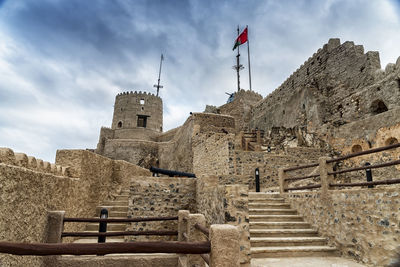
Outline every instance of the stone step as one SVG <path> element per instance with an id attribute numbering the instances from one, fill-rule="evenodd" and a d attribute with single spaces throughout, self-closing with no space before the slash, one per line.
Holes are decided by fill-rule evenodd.
<path id="1" fill-rule="evenodd" d="M 284 203 L 285 201 L 285 199 L 283 198 L 259 198 L 253 199 L 249 198 L 249 203 L 257 202 L 260 203 L 271 203 L 269 202 L 278 203 Z"/>
<path id="2" fill-rule="evenodd" d="M 107 231 L 125 231 L 126 227 L 126 224 L 114 223 L 107 223 Z M 86 230 L 89 231 L 98 231 L 99 227 L 99 223 L 88 223 L 86 226 Z"/>
<path id="3" fill-rule="evenodd" d="M 280 222 L 284 221 L 283 222 L 295 221 L 300 222 L 304 221 L 302 216 L 298 215 L 249 215 L 249 221 L 252 222 Z"/>
<path id="4" fill-rule="evenodd" d="M 251 247 L 267 247 L 288 246 L 322 246 L 327 244 L 327 239 L 322 237 L 253 237 L 250 239 Z"/>
<path id="5" fill-rule="evenodd" d="M 100 206 L 96 207 L 96 214 L 100 215 L 101 209 L 104 208 L 108 210 L 108 211 L 109 217 L 111 212 L 124 212 L 126 214 L 128 213 L 129 207 L 127 206 Z"/>
<path id="6" fill-rule="evenodd" d="M 250 229 L 306 229 L 311 228 L 310 224 L 306 222 L 250 222 L 249 225 Z"/>
<path id="7" fill-rule="evenodd" d="M 251 208 L 269 209 L 290 209 L 290 204 L 286 203 L 262 203 L 258 202 L 252 203 L 249 202 L 248 207 Z"/>
<path id="8" fill-rule="evenodd" d="M 249 230 L 251 238 L 252 237 L 311 237 L 318 236 L 318 232 L 316 230 L 312 229 L 251 229 Z"/>
<path id="9" fill-rule="evenodd" d="M 107 201 L 103 203 L 102 202 L 102 206 L 124 206 L 128 205 L 128 201 Z"/>
<path id="10" fill-rule="evenodd" d="M 295 257 L 314 256 L 312 257 L 321 256 L 336 256 L 338 252 L 337 251 L 336 247 L 322 246 L 290 246 L 286 247 L 251 247 L 251 254 L 252 258 L 285 257 Z"/>
<path id="11" fill-rule="evenodd" d="M 174 267 L 178 266 L 178 261 L 179 255 L 175 254 L 151 253 L 152 254 L 139 253 L 134 254 L 111 254 L 103 256 L 87 255 L 89 256 L 74 256 L 68 255 L 57 257 L 57 261 L 54 266 L 61 267 L 92 267 L 96 266 L 109 267 L 140 267 L 148 266 L 155 267 Z"/>
<path id="12" fill-rule="evenodd" d="M 281 198 L 281 197 L 279 193 L 275 193 L 259 192 L 249 192 L 249 196 L 248 194 L 249 199 L 254 199 L 275 198 Z"/>
<path id="13" fill-rule="evenodd" d="M 126 218 L 127 218 L 127 212 L 115 211 L 111 210 L 109 213 L 109 218 L 121 217 Z"/>
<path id="14" fill-rule="evenodd" d="M 298 212 L 294 209 L 253 209 L 249 208 L 249 215 L 296 215 L 297 213 Z"/>
<path id="15" fill-rule="evenodd" d="M 119 195 L 117 196 L 116 196 L 115 200 L 118 201 L 129 201 L 129 196 Z"/>

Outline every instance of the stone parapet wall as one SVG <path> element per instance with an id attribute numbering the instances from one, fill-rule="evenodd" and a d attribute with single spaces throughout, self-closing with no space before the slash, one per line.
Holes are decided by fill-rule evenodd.
<path id="1" fill-rule="evenodd" d="M 194 214 L 196 210 L 196 179 L 192 178 L 174 178 L 160 177 L 136 176 L 130 180 L 130 192 L 128 217 L 141 217 L 178 216 L 178 210 L 188 210 Z M 133 231 L 150 230 L 177 230 L 177 221 L 160 221 L 156 222 L 145 222 L 131 223 L 128 229 Z M 128 240 L 176 240 L 176 237 L 141 236 L 135 237 L 127 237 Z"/>
<path id="2" fill-rule="evenodd" d="M 309 192 L 285 193 L 284 196 L 298 212 L 324 236 L 329 238 L 329 243 L 338 247 L 344 256 L 351 257 L 359 261 L 376 266 L 384 266 L 390 262 L 394 257 L 395 249 L 399 247 L 399 230 L 400 220 L 398 213 L 400 207 L 399 186 L 381 186 L 373 189 L 330 190 L 327 195 L 323 195 L 319 192 Z"/>
<path id="3" fill-rule="evenodd" d="M 57 164 L 53 164 L 36 158 L 32 156 L 28 156 L 23 153 L 15 153 L 12 149 L 6 148 L 0 148 L 0 163 L 4 163 L 4 164 L 17 166 L 33 170 L 37 172 L 53 174 L 59 176 L 64 176 L 71 177 L 73 176 L 69 167 L 64 165 Z"/>
<path id="4" fill-rule="evenodd" d="M 2 161 L 0 168 L 1 200 L 4 205 L 0 205 L 0 211 L 2 215 L 0 221 L 0 240 L 15 242 L 45 242 L 45 228 L 47 221 L 47 211 L 56 210 L 65 210 L 68 217 L 93 217 L 96 213 L 96 207 L 102 201 L 113 198 L 113 196 L 129 183 L 129 178 L 135 173 L 140 173 L 144 175 L 149 175 L 148 171 L 123 161 L 115 161 L 84 150 L 58 150 L 56 163 L 62 165 L 70 167 L 72 177 L 61 176 L 50 173 L 41 172 L 19 166 L 11 165 Z M 21 257 L 2 254 L 0 260 L 0 266 L 41 266 L 42 257 Z M 65 223 L 65 231 L 78 231 L 83 230 L 84 224 L 77 224 Z"/>

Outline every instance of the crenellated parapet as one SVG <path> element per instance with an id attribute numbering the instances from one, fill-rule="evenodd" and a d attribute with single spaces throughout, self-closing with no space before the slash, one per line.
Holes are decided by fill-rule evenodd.
<path id="1" fill-rule="evenodd" d="M 150 93 L 143 91 L 125 91 L 127 92 L 123 92 L 116 95 L 116 99 L 122 97 L 126 96 L 131 97 L 138 97 L 136 98 L 144 97 L 148 99 L 156 99 L 161 100 L 161 98 L 152 93 Z"/>
<path id="2" fill-rule="evenodd" d="M 0 148 L 0 163 L 10 165 L 17 166 L 25 168 L 39 172 L 53 174 L 59 176 L 64 176 L 71 177 L 69 169 L 71 167 L 62 166 L 47 162 L 40 159 L 36 159 L 35 157 L 29 156 L 23 153 L 14 153 L 13 149 L 7 148 Z"/>

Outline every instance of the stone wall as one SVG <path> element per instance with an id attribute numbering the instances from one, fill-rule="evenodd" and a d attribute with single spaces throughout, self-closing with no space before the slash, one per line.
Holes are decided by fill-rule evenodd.
<path id="1" fill-rule="evenodd" d="M 186 172 L 193 172 L 193 161 L 192 142 L 192 138 L 194 125 L 194 121 L 191 115 L 186 121 L 183 126 L 179 128 L 171 141 L 159 143 L 159 155 L 160 167 L 166 169 L 181 171 Z"/>
<path id="2" fill-rule="evenodd" d="M 196 179 L 190 178 L 177 178 L 155 177 L 135 177 L 131 179 L 130 186 L 129 208 L 128 217 L 141 217 L 178 216 L 178 210 L 188 210 L 194 214 L 196 210 Z M 128 229 L 134 231 L 149 230 L 177 230 L 177 221 L 164 221 L 160 222 L 145 222 L 131 223 Z M 176 237 L 142 236 L 136 237 L 129 237 L 128 240 L 145 240 L 149 239 L 154 240 L 176 240 Z"/>
<path id="3" fill-rule="evenodd" d="M 233 174 L 232 165 L 233 160 L 232 156 L 234 147 L 234 134 L 217 133 L 215 134 L 205 133 L 195 135 L 193 142 L 193 169 L 194 173 L 198 176 L 223 175 Z"/>
<path id="4" fill-rule="evenodd" d="M 384 71 L 380 69 L 379 54 L 375 52 L 364 53 L 363 47 L 352 42 L 346 42 L 340 45 L 340 39 L 331 39 L 326 45 L 311 57 L 279 87 L 262 101 L 257 104 L 252 111 L 251 127 L 267 130 L 273 127 L 282 127 L 291 128 L 299 126 L 306 127 L 311 131 L 326 133 L 330 126 L 337 127 L 362 119 L 368 118 L 375 115 L 398 107 L 400 96 L 400 59 L 394 64 L 388 64 Z M 387 120 L 384 125 L 389 126 L 391 120 Z M 359 128 L 356 133 L 361 133 Z M 343 128 L 338 130 L 343 132 Z"/>
<path id="5" fill-rule="evenodd" d="M 148 171 L 123 161 L 115 161 L 84 150 L 62 150 L 57 152 L 57 165 L 67 166 L 71 170 L 70 177 L 46 172 L 40 169 L 30 169 L 14 164 L 16 157 L 11 154 L 12 150 L 8 150 L 7 157 L 1 157 L 0 169 L 1 199 L 0 211 L 2 215 L 0 221 L 0 240 L 15 242 L 45 242 L 45 226 L 47 222 L 47 211 L 54 210 L 65 210 L 68 217 L 90 217 L 95 215 L 96 207 L 100 202 L 111 198 L 125 185 L 129 183 L 128 177 L 135 173 L 140 173 L 144 175 L 149 175 Z M 43 258 L 39 257 L 21 257 L 2 254 L 0 260 L 0 266 L 40 266 Z M 83 230 L 84 224 L 73 224 L 67 223 L 65 227 L 66 231 L 74 231 Z"/>
<path id="6" fill-rule="evenodd" d="M 197 212 L 205 215 L 207 225 L 216 224 L 230 224 L 238 227 L 240 234 L 240 260 L 241 266 L 250 266 L 250 253 L 249 230 L 248 193 L 248 185 L 225 185 L 221 183 L 218 177 L 214 176 L 204 177 L 197 178 L 197 188 L 196 192 L 197 204 Z"/>
<path id="7" fill-rule="evenodd" d="M 329 243 L 337 246 L 344 255 L 374 266 L 386 266 L 394 256 L 395 250 L 399 245 L 399 234 L 400 220 L 399 215 L 400 205 L 399 190 L 398 186 L 381 186 L 374 189 L 363 189 L 335 190 L 329 191 L 327 195 L 323 196 L 320 192 L 311 192 L 285 193 L 284 196 L 299 213 L 304 216 L 306 221 L 312 224 L 321 234 L 329 239 Z"/>
<path id="8" fill-rule="evenodd" d="M 157 143 L 152 141 L 139 140 L 133 139 L 110 139 L 106 141 L 103 155 L 106 157 L 117 160 L 124 160 L 133 164 L 138 165 L 144 168 L 150 168 L 151 165 L 155 166 L 159 166 L 159 147 Z"/>

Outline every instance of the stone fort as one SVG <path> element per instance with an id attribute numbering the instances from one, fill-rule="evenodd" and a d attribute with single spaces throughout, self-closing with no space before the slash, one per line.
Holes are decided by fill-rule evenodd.
<path id="1" fill-rule="evenodd" d="M 108 208 L 110 218 L 128 218 L 160 215 L 201 214 L 205 225 L 226 224 L 236 226 L 239 234 L 238 264 L 242 266 L 268 266 L 268 259 L 280 260 L 292 257 L 314 257 L 344 259 L 359 265 L 347 266 L 395 266 L 400 242 L 399 152 L 400 126 L 400 59 L 382 69 L 378 52 L 365 52 L 362 45 L 332 39 L 307 60 L 273 92 L 264 98 L 258 92 L 242 90 L 236 92 L 233 101 L 218 107 L 206 105 L 204 112 L 189 114 L 183 126 L 163 132 L 163 104 L 161 98 L 150 93 L 133 91 L 121 93 L 116 96 L 111 128 L 101 127 L 97 148 L 84 150 L 58 150 L 54 164 L 5 148 L 0 149 L 0 172 L 1 198 L 0 241 L 27 242 L 45 242 L 49 239 L 48 212 L 62 210 L 67 217 L 95 217 L 103 206 Z M 126 261 L 126 257 L 58 257 L 51 262 L 57 266 L 167 266 L 205 266 L 199 257 L 173 255 L 138 259 L 141 265 Z M 138 222 L 110 225 L 110 231 L 162 230 L 180 228 L 180 222 Z M 18 256 L 0 253 L 0 266 L 51 266 L 46 257 Z M 178 237 L 132 236 L 109 238 L 107 242 L 128 242 L 148 240 L 184 240 L 180 233 Z M 196 178 L 153 176 L 148 169 L 152 167 L 194 173 Z M 95 231 L 98 227 L 98 223 L 64 224 L 64 231 Z M 373 184 L 366 184 L 365 164 L 372 164 Z M 98 240 L 86 238 L 65 238 L 63 242 L 88 243 Z M 259 173 L 259 185 L 255 178 L 255 172 Z M 209 266 L 235 266 L 212 264 Z"/>

